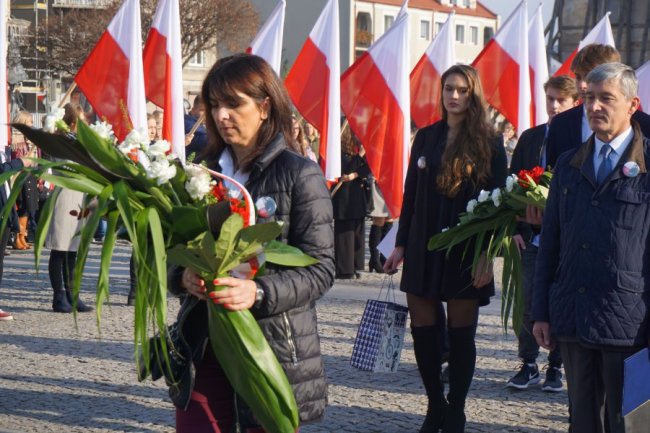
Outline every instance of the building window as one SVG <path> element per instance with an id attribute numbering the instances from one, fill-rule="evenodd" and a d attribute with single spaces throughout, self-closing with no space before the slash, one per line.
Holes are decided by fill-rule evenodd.
<path id="1" fill-rule="evenodd" d="M 437 22 L 435 24 L 435 35 L 438 35 L 441 31 L 445 23 Z"/>
<path id="2" fill-rule="evenodd" d="M 486 45 L 493 36 L 494 35 L 494 31 L 492 27 L 485 27 L 484 30 L 484 45 Z"/>
<path id="3" fill-rule="evenodd" d="M 395 18 L 394 16 L 389 15 L 385 15 L 384 18 L 384 31 L 387 31 L 393 23 Z"/>
<path id="4" fill-rule="evenodd" d="M 465 28 L 464 25 L 456 25 L 456 42 L 461 43 L 461 44 L 465 42 L 465 36 L 464 32 Z"/>
<path id="5" fill-rule="evenodd" d="M 429 40 L 430 34 L 430 22 L 425 20 L 421 20 L 420 23 L 420 38 L 424 39 Z"/>
<path id="6" fill-rule="evenodd" d="M 203 50 L 198 50 L 189 60 L 187 65 L 197 67 L 201 67 L 205 66 L 205 55 Z"/>
<path id="7" fill-rule="evenodd" d="M 478 27 L 474 26 L 470 26 L 470 43 L 474 45 L 478 45 Z"/>
<path id="8" fill-rule="evenodd" d="M 357 14 L 356 23 L 356 46 L 361 47 L 369 47 L 371 44 L 373 39 L 373 35 L 371 31 L 372 25 L 372 20 L 370 14 L 366 12 L 361 12 Z"/>

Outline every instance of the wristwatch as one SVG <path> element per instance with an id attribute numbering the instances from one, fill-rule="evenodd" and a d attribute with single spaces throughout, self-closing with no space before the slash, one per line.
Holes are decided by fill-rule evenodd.
<path id="1" fill-rule="evenodd" d="M 256 283 L 256 296 L 254 305 L 255 307 L 259 307 L 264 299 L 265 295 L 265 293 L 263 289 Z"/>

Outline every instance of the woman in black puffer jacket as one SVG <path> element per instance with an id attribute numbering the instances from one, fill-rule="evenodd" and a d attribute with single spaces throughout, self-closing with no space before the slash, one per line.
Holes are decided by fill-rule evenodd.
<path id="1" fill-rule="evenodd" d="M 180 384 L 169 389 L 177 408 L 177 432 L 228 432 L 236 422 L 243 431 L 257 431 L 239 401 L 235 404 L 234 393 L 208 344 L 206 308 L 193 308 L 205 301 L 216 302 L 231 310 L 250 309 L 287 375 L 298 404 L 301 423 L 318 420 L 323 416 L 326 404 L 327 390 L 317 328 L 315 302 L 328 291 L 334 282 L 333 219 L 332 206 L 323 175 L 316 164 L 296 153 L 296 144 L 291 141 L 291 118 L 290 103 L 284 87 L 269 65 L 260 56 L 236 55 L 217 61 L 203 83 L 202 95 L 206 105 L 206 121 L 211 141 L 202 156 L 210 167 L 234 178 L 244 184 L 255 200 L 268 196 L 278 205 L 274 215 L 259 219 L 260 223 L 275 220 L 284 222 L 280 240 L 298 248 L 319 260 L 317 264 L 301 268 L 287 268 L 268 264 L 264 275 L 253 280 L 220 277 L 220 284 L 230 287 L 207 296 L 204 283 L 193 271 L 176 268 L 170 269 L 170 288 L 180 294 L 188 294 L 179 313 L 179 328 L 193 350 L 195 377 L 192 371 L 183 377 Z"/>

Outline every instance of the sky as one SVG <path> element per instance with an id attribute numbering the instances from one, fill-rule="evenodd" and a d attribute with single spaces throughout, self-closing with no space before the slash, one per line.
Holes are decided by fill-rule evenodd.
<path id="1" fill-rule="evenodd" d="M 522 0 L 478 0 L 495 13 L 499 14 L 501 19 L 502 24 L 514 10 L 521 1 Z M 532 16 L 539 4 L 542 3 L 543 7 L 543 14 L 544 24 L 546 25 L 550 19 L 552 14 L 554 4 L 554 0 L 528 0 L 528 4 L 529 16 Z"/>

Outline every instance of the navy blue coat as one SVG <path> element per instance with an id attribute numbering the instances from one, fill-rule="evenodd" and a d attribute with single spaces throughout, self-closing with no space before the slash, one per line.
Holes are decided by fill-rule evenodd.
<path id="1" fill-rule="evenodd" d="M 554 167 L 560 155 L 569 150 L 578 148 L 583 144 L 582 137 L 582 124 L 583 106 L 582 104 L 558 114 L 552 120 L 549 129 L 547 145 L 547 165 Z M 643 112 L 637 110 L 631 118 L 640 124 L 641 131 L 645 137 L 650 137 L 650 116 Z"/>
<path id="2" fill-rule="evenodd" d="M 642 136 L 639 124 L 633 121 L 634 138 L 610 175 L 601 186 L 596 186 L 593 163 L 594 141 L 593 135 L 582 147 L 567 152 L 560 157 L 555 168 L 543 221 L 541 242 L 536 267 L 532 317 L 534 321 L 550 322 L 551 332 L 557 339 L 576 339 L 581 342 L 597 346 L 641 347 L 648 344 L 650 317 L 650 177 L 646 169 L 650 166 L 650 140 Z M 629 161 L 637 162 L 641 173 L 635 177 L 626 177 L 622 172 L 623 164 Z"/>

